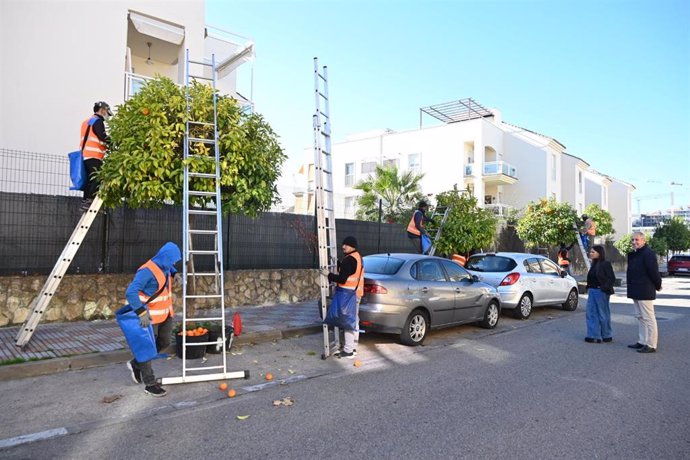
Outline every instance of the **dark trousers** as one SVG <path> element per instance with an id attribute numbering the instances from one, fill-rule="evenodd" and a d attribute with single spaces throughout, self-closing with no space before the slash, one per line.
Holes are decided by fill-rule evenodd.
<path id="1" fill-rule="evenodd" d="M 94 198 L 98 190 L 100 184 L 96 177 L 91 176 L 100 169 L 102 164 L 102 160 L 93 158 L 88 159 L 84 160 L 85 169 L 86 169 L 87 180 L 86 184 L 84 188 L 84 193 L 83 197 L 85 200 Z"/>
<path id="2" fill-rule="evenodd" d="M 153 329 L 156 340 L 156 345 L 158 353 L 170 346 L 173 323 L 172 317 L 169 316 L 161 323 L 153 325 Z M 156 381 L 152 366 L 152 360 L 141 363 L 133 359 L 131 362 L 133 368 L 140 370 L 143 383 L 147 386 L 155 385 Z"/>
<path id="3" fill-rule="evenodd" d="M 423 254 L 422 244 L 422 240 L 421 236 L 419 236 L 412 234 L 408 232 L 407 234 L 409 238 L 415 247 L 415 248 L 419 254 Z"/>

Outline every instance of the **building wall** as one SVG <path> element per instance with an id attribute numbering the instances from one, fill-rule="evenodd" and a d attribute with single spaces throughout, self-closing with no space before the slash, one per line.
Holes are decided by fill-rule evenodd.
<path id="1" fill-rule="evenodd" d="M 128 12 L 132 10 L 184 26 L 185 30 L 184 46 L 190 48 L 192 54 L 202 55 L 204 48 L 205 0 L 180 0 L 172 2 L 155 2 L 143 0 L 96 0 L 79 2 L 42 0 L 3 0 L 0 5 L 0 60 L 2 67 L 0 74 L 0 147 L 27 151 L 65 154 L 79 145 L 79 130 L 81 121 L 91 115 L 94 101 L 105 100 L 113 107 L 124 101 L 125 66 L 128 26 Z"/>
<path id="2" fill-rule="evenodd" d="M 510 186 L 506 186 L 505 203 L 518 208 L 524 207 L 528 203 L 547 196 L 548 190 L 546 180 L 546 175 L 548 171 L 547 151 L 537 148 L 521 136 L 505 135 L 504 142 L 506 152 L 505 157 L 506 161 L 513 164 L 517 167 L 518 182 Z"/>
<path id="3" fill-rule="evenodd" d="M 614 239 L 619 239 L 624 235 L 631 232 L 632 228 L 632 216 L 631 212 L 632 204 L 632 188 L 630 185 L 613 180 L 609 188 L 609 211 L 614 219 L 613 224 L 615 232 Z"/>

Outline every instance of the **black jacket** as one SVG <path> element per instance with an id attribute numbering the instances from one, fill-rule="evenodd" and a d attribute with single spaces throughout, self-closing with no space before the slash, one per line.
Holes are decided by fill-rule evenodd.
<path id="1" fill-rule="evenodd" d="M 639 249 L 628 254 L 628 262 L 626 274 L 627 292 L 627 297 L 636 300 L 652 300 L 656 299 L 656 291 L 661 289 L 662 282 L 655 254 L 646 244 Z"/>
<path id="2" fill-rule="evenodd" d="M 587 276 L 587 288 L 597 288 L 609 295 L 614 294 L 614 285 L 616 277 L 611 264 L 608 260 L 600 261 L 595 260 L 592 264 Z"/>

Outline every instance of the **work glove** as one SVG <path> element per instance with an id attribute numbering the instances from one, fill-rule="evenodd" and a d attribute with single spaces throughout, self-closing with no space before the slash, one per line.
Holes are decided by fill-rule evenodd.
<path id="1" fill-rule="evenodd" d="M 144 311 L 143 313 L 139 315 L 140 326 L 143 328 L 148 328 L 151 323 L 151 320 L 148 312 Z"/>

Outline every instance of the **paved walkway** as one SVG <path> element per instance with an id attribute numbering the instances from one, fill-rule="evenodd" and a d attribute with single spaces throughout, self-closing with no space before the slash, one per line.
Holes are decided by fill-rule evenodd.
<path id="1" fill-rule="evenodd" d="M 21 362 L 33 360 L 31 368 L 36 370 L 32 373 L 37 375 L 49 368 L 55 368 L 55 365 L 45 362 L 45 367 L 39 364 L 54 358 L 70 358 L 80 355 L 99 353 L 104 355 L 97 362 L 102 364 L 109 362 L 108 353 L 113 356 L 111 362 L 122 361 L 123 351 L 129 353 L 123 334 L 115 320 L 101 320 L 86 322 L 50 323 L 40 324 L 25 348 L 21 349 L 14 344 L 19 327 L 0 328 L 0 363 L 15 360 Z M 242 334 L 235 339 L 235 343 L 261 342 L 279 339 L 286 336 L 307 332 L 317 332 L 321 324 L 316 300 L 294 304 L 280 304 L 260 307 L 254 306 L 227 308 L 226 314 L 229 325 L 235 312 L 239 312 L 243 325 Z M 0 380 L 12 378 L 12 368 L 18 369 L 21 364 L 7 364 L 0 367 Z M 214 310 L 203 310 L 203 315 L 214 316 Z M 17 377 L 28 376 L 19 372 Z"/>

